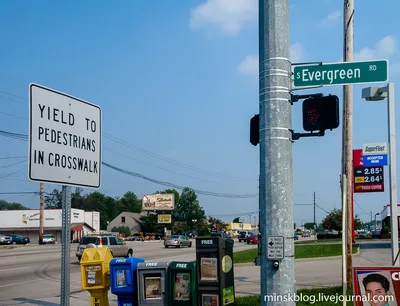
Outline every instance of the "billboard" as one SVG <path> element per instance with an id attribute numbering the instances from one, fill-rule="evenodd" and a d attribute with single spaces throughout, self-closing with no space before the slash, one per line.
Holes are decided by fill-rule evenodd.
<path id="1" fill-rule="evenodd" d="M 394 306 L 398 305 L 398 300 L 400 303 L 400 267 L 354 267 L 353 271 L 354 289 L 354 305 L 357 306 L 383 305 L 388 306 Z"/>
<path id="2" fill-rule="evenodd" d="M 384 192 L 384 166 L 378 166 L 376 167 L 354 167 L 354 193 L 369 192 Z"/>
<path id="3" fill-rule="evenodd" d="M 151 195 L 144 195 L 142 201 L 142 210 L 173 210 L 174 208 L 174 194 L 153 194 Z"/>
<path id="4" fill-rule="evenodd" d="M 172 215 L 170 214 L 159 214 L 158 216 L 157 214 L 158 223 L 161 224 L 168 224 L 172 223 Z"/>

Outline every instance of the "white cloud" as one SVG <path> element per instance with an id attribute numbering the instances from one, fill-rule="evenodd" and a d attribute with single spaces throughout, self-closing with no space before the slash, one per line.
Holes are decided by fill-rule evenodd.
<path id="1" fill-rule="evenodd" d="M 247 55 L 244 60 L 239 64 L 238 69 L 242 74 L 253 76 L 258 76 L 259 70 L 259 59 L 257 55 Z M 297 63 L 303 61 L 304 57 L 304 48 L 302 44 L 298 42 L 294 43 L 296 44 L 291 45 L 290 52 L 291 62 L 293 63 Z"/>
<path id="2" fill-rule="evenodd" d="M 198 28 L 208 24 L 214 24 L 220 27 L 221 31 L 225 34 L 232 35 L 237 34 L 242 28 L 245 23 L 250 21 L 257 20 L 258 4 L 258 0 L 207 0 L 207 2 L 199 5 L 191 10 L 190 27 L 193 28 Z"/>
<path id="3" fill-rule="evenodd" d="M 255 55 L 249 55 L 239 64 L 238 69 L 242 74 L 249 75 L 258 75 L 259 69 L 259 57 Z"/>
<path id="4" fill-rule="evenodd" d="M 332 26 L 340 23 L 342 14 L 341 13 L 340 11 L 335 11 L 331 13 L 318 24 L 323 27 Z"/>
<path id="5" fill-rule="evenodd" d="M 369 48 L 367 47 L 363 48 L 358 52 L 354 53 L 353 60 L 356 61 L 370 60 L 379 59 L 384 59 L 397 53 L 397 42 L 395 36 L 386 36 L 377 43 L 374 48 Z"/>

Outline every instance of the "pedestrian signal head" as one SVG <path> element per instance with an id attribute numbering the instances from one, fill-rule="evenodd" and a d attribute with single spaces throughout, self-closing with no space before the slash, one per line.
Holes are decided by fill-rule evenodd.
<path id="1" fill-rule="evenodd" d="M 304 100 L 302 107 L 303 113 L 303 129 L 310 132 L 317 131 L 321 131 L 330 130 L 338 128 L 340 115 L 339 114 L 339 100 L 337 96 L 333 95 L 323 97 L 311 98 Z"/>

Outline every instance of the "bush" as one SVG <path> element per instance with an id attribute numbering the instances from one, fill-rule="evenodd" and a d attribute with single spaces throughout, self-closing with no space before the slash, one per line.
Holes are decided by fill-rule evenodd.
<path id="1" fill-rule="evenodd" d="M 240 297 L 236 297 L 236 305 L 239 306 L 251 306 L 260 305 L 260 296 L 242 296 Z"/>
<path id="2" fill-rule="evenodd" d="M 334 239 L 338 239 L 342 238 L 342 234 L 341 233 L 337 234 L 333 234 L 328 233 L 324 234 L 317 234 L 317 240 Z"/>

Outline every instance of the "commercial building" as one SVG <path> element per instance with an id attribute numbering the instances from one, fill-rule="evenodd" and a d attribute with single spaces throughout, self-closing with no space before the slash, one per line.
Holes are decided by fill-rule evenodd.
<path id="1" fill-rule="evenodd" d="M 390 229 L 391 229 L 390 214 L 390 206 L 389 204 L 385 206 L 384 207 L 380 214 L 381 218 L 382 225 L 382 229 L 386 227 L 386 226 Z M 400 204 L 397 204 L 397 212 L 398 226 L 398 230 L 400 236 Z"/>
<path id="2" fill-rule="evenodd" d="M 0 216 L 0 234 L 17 234 L 29 237 L 32 243 L 39 243 L 40 213 L 40 209 L 34 209 L 32 210 L 17 210 L 1 211 Z M 78 209 L 72 209 L 71 214 L 71 240 L 75 242 L 89 232 L 98 232 L 100 229 L 100 213 L 92 211 L 88 212 Z M 53 234 L 56 238 L 56 242 L 61 242 L 62 216 L 62 209 L 46 209 L 44 212 L 44 234 Z"/>
<path id="3" fill-rule="evenodd" d="M 127 212 L 122 212 L 107 225 L 107 231 L 111 233 L 113 228 L 124 227 L 128 227 L 131 233 L 140 232 L 142 232 L 143 228 L 143 223 L 140 219 L 140 217 L 147 214 L 146 212 L 140 213 L 142 214 L 137 213 Z"/>

